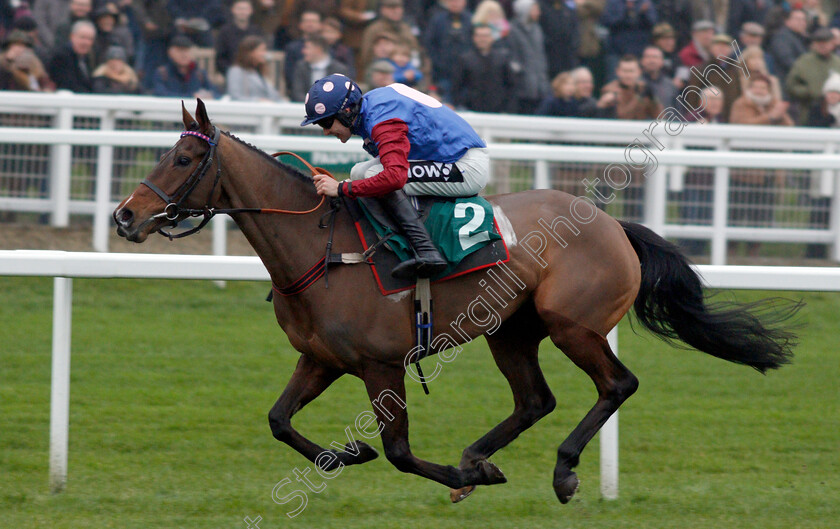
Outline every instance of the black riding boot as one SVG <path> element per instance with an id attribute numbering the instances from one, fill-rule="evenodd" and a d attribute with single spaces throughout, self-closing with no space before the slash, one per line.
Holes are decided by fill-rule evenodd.
<path id="1" fill-rule="evenodd" d="M 417 211 L 413 206 L 404 191 L 398 190 L 379 198 L 381 202 L 386 208 L 408 239 L 414 251 L 415 258 L 401 263 L 392 270 L 392 277 L 404 279 L 425 278 L 431 277 L 443 271 L 448 265 L 432 242 L 429 235 L 422 222 Z"/>

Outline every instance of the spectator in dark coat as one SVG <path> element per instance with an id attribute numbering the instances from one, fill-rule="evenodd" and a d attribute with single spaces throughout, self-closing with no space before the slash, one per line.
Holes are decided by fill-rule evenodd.
<path id="1" fill-rule="evenodd" d="M 15 17 L 15 10 L 11 4 L 10 0 L 0 0 L 0 33 L 4 32 L 12 27 L 12 22 Z"/>
<path id="2" fill-rule="evenodd" d="M 540 22 L 544 35 L 546 55 L 548 60 L 548 77 L 553 78 L 560 72 L 570 70 L 578 66 L 579 62 L 578 54 L 581 42 L 579 20 L 574 2 L 560 2 L 552 0 L 540 0 L 541 15 Z"/>
<path id="3" fill-rule="evenodd" d="M 230 10 L 231 16 L 228 22 L 220 28 L 216 38 L 216 68 L 221 74 L 225 74 L 234 61 L 240 43 L 245 36 L 262 36 L 262 30 L 250 21 L 253 11 L 251 0 L 234 0 Z"/>
<path id="4" fill-rule="evenodd" d="M 287 42 L 286 31 L 286 26 L 287 22 L 284 18 L 284 3 L 276 0 L 252 0 L 252 5 L 254 12 L 252 19 L 262 30 L 262 35 L 270 49 L 282 49 Z"/>
<path id="5" fill-rule="evenodd" d="M 599 84 L 602 84 L 605 72 L 604 59 L 604 29 L 600 23 L 600 19 L 606 5 L 606 0 L 576 0 L 575 4 L 578 21 L 578 30 L 580 37 L 580 45 L 578 49 L 578 56 L 581 65 L 588 67 Z"/>
<path id="6" fill-rule="evenodd" d="M 166 51 L 167 43 L 174 31 L 173 21 L 166 7 L 168 0 L 133 0 L 131 7 L 132 16 L 140 29 L 140 42 L 138 42 L 138 57 L 137 72 L 145 89 L 151 89 L 151 80 L 155 70 L 166 62 Z"/>
<path id="7" fill-rule="evenodd" d="M 79 93 L 92 93 L 92 73 L 93 69 L 92 52 L 96 31 L 94 24 L 87 20 L 79 20 L 72 26 L 68 43 L 58 48 L 51 59 L 48 66 L 48 72 L 58 89 L 65 89 Z"/>
<path id="8" fill-rule="evenodd" d="M 675 30 L 668 22 L 659 22 L 653 29 L 651 35 L 651 44 L 655 46 L 661 50 L 663 55 L 663 74 L 672 79 L 676 78 L 682 64 L 677 52 L 677 35 Z"/>
<path id="9" fill-rule="evenodd" d="M 669 27 L 674 31 L 675 43 L 675 48 L 678 50 L 687 45 L 691 40 L 692 21 L 699 20 L 692 17 L 690 0 L 653 0 L 655 5 L 658 18 L 663 23 L 668 23 Z"/>
<path id="10" fill-rule="evenodd" d="M 225 15 L 221 0 L 168 0 L 167 8 L 173 20 L 177 32 L 188 37 L 197 46 L 207 48 L 213 48 L 213 40 L 212 29 L 219 27 L 225 22 Z"/>
<path id="11" fill-rule="evenodd" d="M 172 39 L 167 50 L 168 59 L 167 63 L 159 67 L 155 72 L 153 80 L 153 91 L 154 95 L 165 97 L 174 97 L 189 98 L 198 97 L 210 99 L 218 96 L 218 92 L 210 81 L 207 73 L 196 64 L 192 50 L 193 44 L 187 37 L 179 35 Z"/>
<path id="12" fill-rule="evenodd" d="M 645 83 L 650 87 L 657 101 L 664 107 L 668 107 L 674 104 L 677 93 L 677 89 L 674 84 L 672 79 L 665 74 L 663 69 L 664 63 L 663 52 L 657 47 L 652 45 L 645 48 L 640 59 L 640 64 L 643 73 L 642 78 Z"/>
<path id="13" fill-rule="evenodd" d="M 494 47 L 492 29 L 488 26 L 473 26 L 473 49 L 461 56 L 456 66 L 452 84 L 453 101 L 456 107 L 479 112 L 511 112 L 513 105 L 514 76 L 511 67 L 511 58 L 509 52 L 503 47 Z"/>
<path id="14" fill-rule="evenodd" d="M 609 31 L 606 49 L 606 67 L 608 76 L 614 71 L 621 56 L 628 54 L 640 57 L 645 46 L 649 43 L 651 31 L 657 20 L 656 10 L 651 0 L 608 0 L 600 21 Z"/>
<path id="15" fill-rule="evenodd" d="M 521 67 L 521 71 L 517 77 L 516 95 L 517 99 L 517 112 L 525 114 L 532 114 L 541 100 L 548 96 L 549 92 L 548 69 L 542 30 L 538 23 L 540 15 L 540 7 L 536 0 L 515 0 L 514 5 L 514 17 L 511 24 L 511 29 L 508 42 L 513 58 Z"/>
<path id="16" fill-rule="evenodd" d="M 92 0 L 69 0 L 69 8 L 68 15 L 58 23 L 53 34 L 54 42 L 53 47 L 61 46 L 68 41 L 72 25 L 79 20 L 92 20 L 93 5 Z"/>
<path id="17" fill-rule="evenodd" d="M 782 27 L 774 34 L 769 44 L 767 51 L 773 62 L 775 75 L 784 80 L 797 58 L 808 51 L 807 26 L 807 19 L 803 10 L 795 9 L 789 12 Z"/>
<path id="18" fill-rule="evenodd" d="M 304 40 L 303 52 L 303 59 L 296 64 L 294 75 L 290 87 L 289 96 L 292 101 L 303 101 L 309 89 L 315 81 L 333 73 L 347 74 L 349 68 L 342 63 L 336 61 L 329 55 L 329 46 L 321 35 L 316 34 L 307 36 Z"/>
<path id="19" fill-rule="evenodd" d="M 431 60 L 433 81 L 444 100 L 450 101 L 452 79 L 460 56 L 471 49 L 471 16 L 466 10 L 466 0 L 445 0 L 444 9 L 436 13 L 430 20 L 423 35 L 425 48 Z"/>
<path id="20" fill-rule="evenodd" d="M 715 23 L 716 32 L 733 35 L 737 34 L 743 24 L 748 21 L 759 21 L 756 0 L 728 0 L 722 1 L 690 0 L 690 15 L 692 20 L 709 20 Z"/>
<path id="21" fill-rule="evenodd" d="M 334 17 L 338 16 L 340 7 L 339 0 L 276 0 L 281 4 L 295 4 L 288 19 L 291 22 L 299 20 L 301 14 L 305 11 L 315 11 L 319 13 L 322 21 L 329 17 Z M 288 30 L 290 39 L 301 38 L 304 36 L 298 33 L 297 28 L 291 26 Z"/>
<path id="22" fill-rule="evenodd" d="M 355 64 L 355 58 L 352 49 L 343 42 L 343 24 L 335 17 L 328 17 L 323 21 L 321 34 L 327 42 L 330 54 L 334 59 L 346 65 L 349 69 L 348 77 L 356 79 Z"/>
<path id="23" fill-rule="evenodd" d="M 134 41 L 130 31 L 126 25 L 120 23 L 120 12 L 114 3 L 106 3 L 94 13 L 93 19 L 97 29 L 97 36 L 94 45 L 94 63 L 98 65 L 105 62 L 105 56 L 109 48 L 113 46 L 119 46 L 124 50 L 127 56 L 127 62 L 132 62 L 134 55 Z"/>
<path id="24" fill-rule="evenodd" d="M 309 36 L 320 35 L 322 28 L 322 18 L 319 12 L 314 10 L 305 10 L 301 13 L 298 23 L 298 29 L 302 37 L 292 41 L 287 44 L 284 50 L 285 54 L 284 61 L 284 75 L 287 89 L 291 90 L 293 84 L 293 80 L 297 63 L 303 59 L 303 50 L 305 38 Z"/>

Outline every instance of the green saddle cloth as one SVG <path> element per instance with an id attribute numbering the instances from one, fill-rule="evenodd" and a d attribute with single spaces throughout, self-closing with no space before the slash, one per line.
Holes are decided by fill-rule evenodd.
<path id="1" fill-rule="evenodd" d="M 425 220 L 425 226 L 433 242 L 449 265 L 446 270 L 430 279 L 440 279 L 450 274 L 465 257 L 502 237 L 496 232 L 492 206 L 487 200 L 481 197 L 469 197 L 450 200 L 434 201 Z M 360 204 L 365 216 L 371 223 L 380 238 L 391 235 L 387 243 L 402 262 L 413 258 L 413 253 L 406 237 L 393 231 L 374 218 L 361 201 Z"/>

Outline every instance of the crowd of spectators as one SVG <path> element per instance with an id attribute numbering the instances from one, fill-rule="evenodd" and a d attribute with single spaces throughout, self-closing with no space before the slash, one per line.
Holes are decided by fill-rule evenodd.
<path id="1" fill-rule="evenodd" d="M 709 100 L 706 88 L 711 85 L 719 122 L 837 126 L 837 78 L 831 72 L 840 73 L 840 13 L 827 13 L 818 0 L 415 0 L 0 0 L 0 89 L 143 94 L 186 97 L 197 95 L 257 101 L 301 101 L 313 80 L 336 71 L 357 78 L 365 89 L 400 81 L 432 95 L 457 109 L 560 116 L 650 120 L 685 96 L 685 102 L 701 109 Z M 272 50 L 285 52 L 281 87 L 267 76 L 267 53 Z M 214 76 L 196 65 L 195 47 L 215 49 Z M 702 118 L 705 108 L 691 116 Z"/>

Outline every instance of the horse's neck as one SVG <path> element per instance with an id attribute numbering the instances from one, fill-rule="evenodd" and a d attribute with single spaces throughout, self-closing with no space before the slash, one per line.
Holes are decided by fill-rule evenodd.
<path id="1" fill-rule="evenodd" d="M 319 217 L 328 209 L 324 206 L 313 213 L 302 215 L 255 213 L 238 213 L 231 215 L 270 273 L 273 281 L 279 286 L 290 284 L 314 264 L 323 254 L 327 236 L 326 231 L 318 228 Z M 220 156 L 223 165 L 222 194 L 219 206 L 227 208 L 263 208 L 305 211 L 315 206 L 320 199 L 311 183 L 303 181 L 269 159 L 265 159 L 227 137 L 230 147 Z M 318 243 L 323 239 L 324 245 Z"/>

